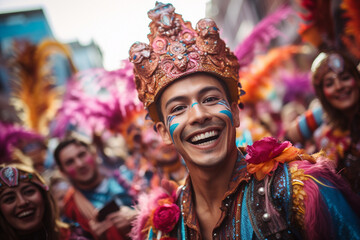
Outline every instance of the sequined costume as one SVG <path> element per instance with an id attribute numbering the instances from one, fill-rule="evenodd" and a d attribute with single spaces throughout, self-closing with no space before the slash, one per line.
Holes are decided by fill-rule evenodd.
<path id="1" fill-rule="evenodd" d="M 223 198 L 221 208 L 222 214 L 213 232 L 213 239 L 340 239 L 360 239 L 360 215 L 358 198 L 352 194 L 348 187 L 339 176 L 335 174 L 322 157 L 318 157 L 318 163 L 314 164 L 306 160 L 302 161 L 296 160 L 279 164 L 275 171 L 260 181 L 248 172 L 243 153 L 239 150 L 237 163 L 232 175 L 228 190 Z M 189 177 L 178 193 L 176 202 L 181 212 L 179 220 L 171 232 L 161 235 L 176 239 L 201 239 L 199 223 L 195 212 L 191 181 Z M 150 223 L 148 234 L 144 234 L 146 239 L 156 239 L 159 235 L 159 230 L 153 228 Z M 308 156 L 309 160 L 313 157 Z"/>

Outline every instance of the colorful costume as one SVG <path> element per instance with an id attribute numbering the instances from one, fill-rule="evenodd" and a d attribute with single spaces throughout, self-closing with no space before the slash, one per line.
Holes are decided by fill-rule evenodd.
<path id="1" fill-rule="evenodd" d="M 355 143 L 351 141 L 350 131 L 344 131 L 335 128 L 325 124 L 315 131 L 314 137 L 316 145 L 318 149 L 322 149 L 328 156 L 331 159 L 335 162 L 337 171 L 348 180 L 351 185 L 353 190 L 360 195 L 360 180 L 359 176 L 360 168 L 360 142 Z"/>
<path id="2" fill-rule="evenodd" d="M 332 162 L 319 155 L 311 156 L 294 147 L 288 142 L 281 143 L 269 136 L 247 147 L 247 153 L 238 150 L 238 157 L 220 207 L 221 214 L 212 233 L 213 239 L 301 239 L 305 237 L 309 239 L 334 239 L 339 238 L 360 239 L 360 225 L 359 197 L 351 192 L 350 187 L 334 172 Z M 203 19 L 198 22 L 195 30 L 177 14 L 172 4 L 164 4 L 157 2 L 155 8 L 147 13 L 153 21 L 149 24 L 151 32 L 148 36 L 150 44 L 135 42 L 130 49 L 130 59 L 133 63 L 135 80 L 140 99 L 148 110 L 151 118 L 166 129 L 166 134 L 171 135 L 179 123 L 171 125 L 171 120 L 178 116 L 162 112 L 157 109 L 157 99 L 163 100 L 161 93 L 169 86 L 175 81 L 195 73 L 209 73 L 223 84 L 229 102 L 241 105 L 240 98 L 244 93 L 239 82 L 239 63 L 219 36 L 219 30 L 212 19 Z M 178 188 L 170 183 L 164 183 L 163 188 L 139 197 L 139 214 L 132 230 L 131 239 L 201 239 L 200 219 L 197 212 L 198 208 L 194 203 L 194 191 L 190 172 L 184 186 Z M 203 131 L 206 127 L 199 123 L 190 123 L 190 117 L 184 117 L 183 128 L 193 124 Z M 192 113 L 186 109 L 192 109 L 190 103 L 180 101 L 186 110 L 183 111 L 193 117 Z M 204 110 L 197 119 L 211 118 L 210 114 Z M 194 94 L 179 94 L 179 99 L 199 94 L 200 90 Z M 198 171 L 206 175 L 207 168 Z M 190 155 L 185 160 L 193 163 Z M 161 119 L 165 114 L 168 119 Z M 180 142 L 187 139 L 180 137 Z M 221 163 L 226 164 L 224 157 Z M 235 161 L 235 158 L 225 160 Z M 203 82 L 202 87 L 208 86 Z M 226 101 L 219 101 L 220 105 Z M 186 130 L 180 130 L 181 134 Z"/>
<path id="3" fill-rule="evenodd" d="M 239 151 L 237 163 L 232 175 L 228 190 L 224 196 L 221 207 L 222 214 L 214 230 L 213 235 L 215 239 L 356 239 L 360 239 L 360 223 L 359 198 L 351 192 L 349 188 L 339 176 L 335 174 L 330 161 L 324 157 L 302 154 L 301 150 L 291 146 L 289 142 L 280 143 L 272 138 L 264 138 L 248 148 L 246 159 L 241 151 Z M 185 184 L 176 193 L 176 189 L 170 194 L 163 192 L 155 196 L 148 198 L 141 197 L 140 207 L 148 206 L 152 209 L 140 208 L 141 214 L 133 230 L 133 239 L 199 239 L 200 229 L 194 207 L 191 181 L 189 177 Z"/>
<path id="4" fill-rule="evenodd" d="M 130 187 L 125 180 L 121 178 L 119 174 L 116 175 L 116 177 L 105 179 L 103 181 L 98 188 L 93 191 L 80 191 L 73 188 L 70 188 L 66 195 L 64 200 L 66 205 L 64 207 L 65 211 L 65 215 L 69 218 L 79 223 L 82 228 L 89 232 L 91 232 L 89 225 L 89 220 L 94 218 L 94 208 L 101 209 L 105 204 L 115 198 L 119 205 L 128 206 L 132 206 L 134 203 L 132 196 L 129 193 Z M 113 226 L 106 230 L 105 236 L 109 239 L 125 239 L 117 229 Z"/>

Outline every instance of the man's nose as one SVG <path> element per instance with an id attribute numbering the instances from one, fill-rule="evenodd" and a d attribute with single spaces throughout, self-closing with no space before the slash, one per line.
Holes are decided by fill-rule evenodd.
<path id="1" fill-rule="evenodd" d="M 196 123 L 203 123 L 212 117 L 205 107 L 200 104 L 196 102 L 195 102 L 190 106 L 189 115 L 189 120 L 191 124 Z"/>

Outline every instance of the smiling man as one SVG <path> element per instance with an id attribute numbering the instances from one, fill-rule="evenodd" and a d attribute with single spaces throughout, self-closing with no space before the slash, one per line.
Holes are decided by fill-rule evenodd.
<path id="1" fill-rule="evenodd" d="M 96 154 L 91 150 L 89 145 L 76 139 L 70 138 L 60 142 L 54 152 L 54 158 L 60 170 L 71 182 L 73 187 L 68 190 L 64 199 L 64 212 L 67 217 L 72 220 L 79 223 L 85 230 L 91 232 L 95 239 L 127 239 L 127 235 L 130 229 L 130 224 L 137 212 L 131 207 L 134 203 L 134 199 L 130 193 L 130 187 L 126 180 L 119 174 L 112 176 L 106 176 L 100 172 L 98 164 L 96 161 Z M 107 213 L 100 219 L 99 212 L 106 206 L 114 200 L 119 208 L 112 208 L 105 211 Z"/>
<path id="2" fill-rule="evenodd" d="M 244 92 L 238 82 L 239 65 L 236 58 L 225 45 L 219 36 L 219 30 L 212 19 L 203 19 L 198 22 L 195 30 L 176 13 L 172 5 L 157 2 L 155 8 L 149 11 L 148 15 L 152 20 L 150 25 L 151 32 L 148 36 L 150 44 L 136 42 L 131 47 L 129 53 L 134 66 L 135 83 L 139 94 L 139 99 L 143 102 L 165 143 L 174 145 L 183 158 L 189 171 L 189 175 L 184 185 L 177 189 L 172 183 L 163 181 L 163 191 L 142 197 L 139 205 L 140 213 L 132 231 L 132 239 L 300 239 L 349 238 L 360 237 L 359 222 L 359 211 L 356 207 L 356 196 L 352 194 L 341 178 L 335 175 L 324 157 L 307 155 L 287 142 L 282 143 L 273 138 L 266 138 L 247 148 L 247 153 L 236 147 L 236 128 L 240 123 L 239 115 L 240 97 Z M 342 210 L 336 209 L 341 205 Z"/>

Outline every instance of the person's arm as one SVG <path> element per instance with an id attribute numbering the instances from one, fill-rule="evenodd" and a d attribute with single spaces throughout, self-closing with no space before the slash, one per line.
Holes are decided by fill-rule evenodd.
<path id="1" fill-rule="evenodd" d="M 322 107 L 319 106 L 312 109 L 310 109 L 305 112 L 296 119 L 290 127 L 286 130 L 286 134 L 287 138 L 293 142 L 303 142 L 309 139 L 313 136 L 314 131 L 323 123 L 323 112 Z"/>

